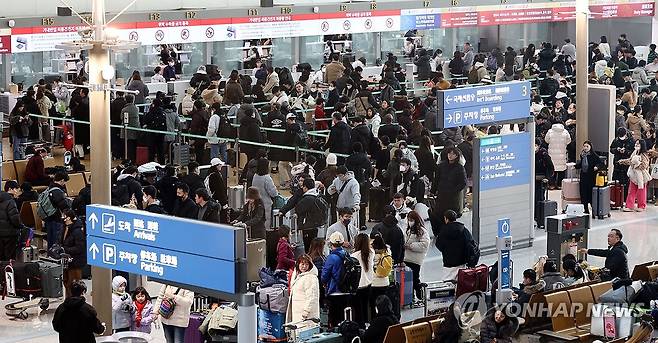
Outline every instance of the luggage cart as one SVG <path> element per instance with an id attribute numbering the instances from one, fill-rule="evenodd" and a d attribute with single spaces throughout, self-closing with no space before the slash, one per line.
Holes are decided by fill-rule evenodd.
<path id="1" fill-rule="evenodd" d="M 37 307 L 44 311 L 50 307 L 51 298 L 43 297 L 44 296 L 32 298 L 30 295 L 30 298 L 15 302 L 5 305 L 5 312 L 8 317 L 25 320 L 29 317 L 28 310 Z M 4 275 L 6 282 L 6 288 L 3 292 L 10 297 L 15 297 L 14 276 L 14 270 L 11 261 L 4 269 Z M 60 259 L 58 260 L 46 258 L 39 258 L 42 261 L 61 264 L 62 268 L 62 275 L 60 275 L 60 280 L 63 280 L 63 272 L 68 266 L 72 259 L 69 254 L 62 254 Z M 59 300 L 62 298 L 52 298 L 55 300 Z M 64 287 L 62 283 L 60 287 Z"/>

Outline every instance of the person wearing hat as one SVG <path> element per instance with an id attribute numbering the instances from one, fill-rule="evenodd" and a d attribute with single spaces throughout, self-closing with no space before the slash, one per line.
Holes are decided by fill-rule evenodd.
<path id="1" fill-rule="evenodd" d="M 321 281 L 326 290 L 326 298 L 329 305 L 329 311 L 328 313 L 330 326 L 336 326 L 340 323 L 344 307 L 340 307 L 349 301 L 349 297 L 345 297 L 340 291 L 339 286 L 344 270 L 343 261 L 347 255 L 346 251 L 342 248 L 345 242 L 344 236 L 339 232 L 335 232 L 330 235 L 329 240 L 331 247 L 331 252 L 327 257 L 321 273 Z"/>
<path id="2" fill-rule="evenodd" d="M 227 181 L 224 172 L 225 163 L 219 158 L 213 158 L 210 163 L 211 167 L 208 175 L 204 181 L 205 188 L 207 188 L 212 198 L 221 205 L 223 209 L 228 208 L 228 204 Z"/>
<path id="3" fill-rule="evenodd" d="M 206 67 L 203 65 L 198 67 L 197 72 L 195 73 L 190 81 L 190 86 L 198 90 L 202 91 L 206 89 L 210 84 L 210 79 L 206 71 Z"/>

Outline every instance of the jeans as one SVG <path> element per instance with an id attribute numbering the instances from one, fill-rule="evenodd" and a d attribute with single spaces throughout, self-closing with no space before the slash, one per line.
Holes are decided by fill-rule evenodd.
<path id="1" fill-rule="evenodd" d="M 630 209 L 635 209 L 635 203 L 637 197 L 637 202 L 638 208 L 642 209 L 646 209 L 647 189 L 647 184 L 641 190 L 635 183 L 631 181 L 629 187 L 628 195 L 626 199 L 626 207 Z"/>
<path id="2" fill-rule="evenodd" d="M 61 220 L 46 219 L 44 222 L 44 226 L 46 230 L 48 246 L 50 247 L 58 241 L 63 227 Z"/>
<path id="3" fill-rule="evenodd" d="M 13 156 L 14 160 L 21 160 L 25 159 L 25 148 L 23 144 L 27 142 L 27 138 L 24 137 L 12 136 L 13 140 Z"/>
<path id="4" fill-rule="evenodd" d="M 178 327 L 165 324 L 162 324 L 163 329 L 166 342 L 169 343 L 184 343 L 185 336 L 185 332 L 186 328 L 182 327 Z"/>
<path id="5" fill-rule="evenodd" d="M 228 158 L 227 147 L 227 143 L 220 143 L 218 144 L 210 144 L 210 157 L 211 159 L 215 158 L 220 157 L 222 161 L 226 163 Z"/>

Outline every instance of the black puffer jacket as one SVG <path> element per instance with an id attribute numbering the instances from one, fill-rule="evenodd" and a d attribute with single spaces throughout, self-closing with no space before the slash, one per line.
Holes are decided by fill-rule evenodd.
<path id="1" fill-rule="evenodd" d="M 197 219 L 198 209 L 199 209 L 195 202 L 189 197 L 185 200 L 177 199 L 173 209 L 172 215 L 181 218 Z"/>
<path id="2" fill-rule="evenodd" d="M 495 339 L 497 343 L 512 343 L 512 337 L 516 332 L 519 326 L 517 317 L 509 317 L 500 324 L 497 324 L 495 320 L 495 310 L 491 309 L 488 313 L 482 323 L 480 330 L 480 342 L 491 342 Z"/>
<path id="3" fill-rule="evenodd" d="M 365 152 L 372 153 L 372 149 L 373 135 L 369 127 L 364 124 L 360 124 L 353 128 L 351 132 L 351 143 L 353 146 L 355 142 L 360 142 Z"/>
<path id="4" fill-rule="evenodd" d="M 351 155 L 346 159 L 345 166 L 348 170 L 354 172 L 354 178 L 360 183 L 362 183 L 370 178 L 372 174 L 372 165 L 368 157 L 365 153 L 361 152 L 362 153 L 356 153 Z"/>
<path id="5" fill-rule="evenodd" d="M 609 269 L 611 279 L 617 277 L 623 279 L 629 278 L 629 272 L 627 256 L 628 250 L 624 243 L 621 241 L 607 249 L 588 249 L 588 254 L 594 256 L 605 257 L 605 268 Z"/>
<path id="6" fill-rule="evenodd" d="M 104 328 L 101 322 L 98 318 L 96 310 L 91 305 L 87 304 L 84 297 L 68 297 L 56 310 L 52 322 L 53 328 L 59 335 L 59 343 L 92 343 L 97 342 L 93 333 L 100 334 L 104 332 Z"/>
<path id="7" fill-rule="evenodd" d="M 256 118 L 250 116 L 246 116 L 241 119 L 239 130 L 239 139 L 246 141 L 260 143 L 264 141 L 263 136 L 260 130 L 260 127 Z M 261 147 L 249 144 L 240 144 L 240 150 L 249 156 L 256 155 L 256 153 Z"/>
<path id="8" fill-rule="evenodd" d="M 351 130 L 348 125 L 344 121 L 340 121 L 331 128 L 329 138 L 325 147 L 325 149 L 329 149 L 330 152 L 335 153 L 346 154 L 350 154 L 352 150 L 351 143 Z"/>
<path id="9" fill-rule="evenodd" d="M 467 230 L 463 224 L 459 222 L 454 222 L 443 225 L 436 240 L 435 244 L 437 248 L 442 254 L 444 267 L 449 268 L 460 266 L 466 264 L 466 259 L 465 248 L 467 240 L 472 239 L 471 233 Z"/>
<path id="10" fill-rule="evenodd" d="M 397 224 L 398 222 L 394 215 L 387 215 L 383 220 L 372 229 L 372 234 L 380 233 L 384 241 L 391 249 L 391 255 L 395 265 L 404 262 L 404 256 L 405 248 L 404 250 L 405 239 L 402 231 Z"/>
<path id="11" fill-rule="evenodd" d="M 446 161 L 439 164 L 437 168 L 435 181 L 433 183 L 433 192 L 444 193 L 454 193 L 462 191 L 466 186 L 466 172 L 464 167 L 458 162 L 451 163 Z"/>
<path id="12" fill-rule="evenodd" d="M 4 192 L 0 192 L 0 237 L 14 237 L 18 235 L 20 230 L 22 226 L 20 219 L 20 215 L 15 202 L 12 196 L 8 193 Z"/>
<path id="13" fill-rule="evenodd" d="M 75 220 L 68 229 L 64 228 L 61 232 L 60 243 L 65 253 L 71 256 L 72 260 L 69 264 L 69 267 L 80 268 L 84 267 L 87 263 L 86 256 L 86 238 L 81 220 Z"/>

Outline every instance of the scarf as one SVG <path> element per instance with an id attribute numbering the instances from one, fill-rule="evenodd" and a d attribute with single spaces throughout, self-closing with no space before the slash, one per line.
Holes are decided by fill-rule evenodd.
<path id="1" fill-rule="evenodd" d="M 146 301 L 142 303 L 136 301 L 134 302 L 136 309 L 136 313 L 135 324 L 137 328 L 141 327 L 142 313 L 144 308 L 146 304 Z"/>
<path id="2" fill-rule="evenodd" d="M 581 157 L 581 170 L 584 172 L 588 172 L 589 170 L 589 164 L 588 157 L 590 153 L 590 152 L 586 153 L 583 153 Z"/>

